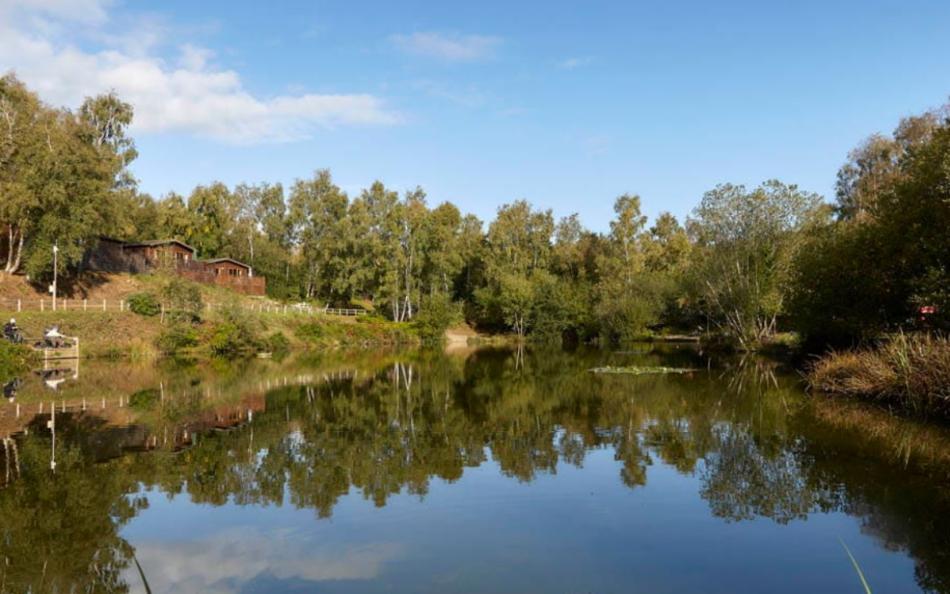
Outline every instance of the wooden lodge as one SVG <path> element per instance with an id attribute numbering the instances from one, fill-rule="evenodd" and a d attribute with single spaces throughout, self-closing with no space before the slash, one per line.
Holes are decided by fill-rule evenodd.
<path id="1" fill-rule="evenodd" d="M 199 259 L 194 247 L 175 239 L 127 242 L 101 236 L 96 247 L 87 253 L 84 264 L 86 269 L 117 273 L 124 272 L 136 274 L 160 270 L 164 270 L 196 282 L 226 287 L 247 295 L 264 295 L 266 290 L 266 278 L 254 275 L 252 267 L 232 258 Z"/>

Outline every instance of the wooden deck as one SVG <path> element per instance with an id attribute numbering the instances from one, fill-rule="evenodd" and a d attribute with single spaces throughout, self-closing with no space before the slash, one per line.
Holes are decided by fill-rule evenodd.
<path id="1" fill-rule="evenodd" d="M 78 359 L 80 356 L 80 340 L 78 336 L 62 336 L 64 340 L 70 342 L 71 346 L 57 348 L 36 346 L 44 339 L 28 338 L 24 337 L 24 342 L 29 345 L 32 350 L 43 353 L 43 361 L 71 359 Z"/>

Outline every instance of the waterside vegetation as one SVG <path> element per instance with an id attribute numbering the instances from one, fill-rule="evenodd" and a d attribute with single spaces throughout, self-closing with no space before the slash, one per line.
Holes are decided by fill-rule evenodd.
<path id="1" fill-rule="evenodd" d="M 868 398 L 924 413 L 950 414 L 950 339 L 939 337 L 932 337 L 924 334 L 908 335 L 901 333 L 885 341 L 880 346 L 832 352 L 814 362 L 810 367 L 807 377 L 811 388 L 823 392 Z"/>

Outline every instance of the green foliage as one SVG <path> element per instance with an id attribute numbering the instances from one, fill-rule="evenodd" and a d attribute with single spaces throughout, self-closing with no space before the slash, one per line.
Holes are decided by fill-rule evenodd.
<path id="1" fill-rule="evenodd" d="M 164 329 L 157 339 L 156 345 L 162 353 L 171 354 L 196 347 L 199 343 L 199 334 L 197 329 L 191 322 L 179 320 L 171 323 Z"/>
<path id="2" fill-rule="evenodd" d="M 128 306 L 131 311 L 139 315 L 150 317 L 158 315 L 161 311 L 161 305 L 156 296 L 147 292 L 143 292 L 130 295 L 127 299 Z"/>
<path id="3" fill-rule="evenodd" d="M 595 312 L 603 337 L 614 342 L 624 342 L 641 338 L 651 333 L 650 327 L 659 324 L 671 302 L 674 286 L 669 277 L 658 273 L 641 272 L 630 277 L 631 288 L 627 289 L 623 283 L 614 278 L 604 279 L 601 288 L 601 296 Z"/>
<path id="4" fill-rule="evenodd" d="M 900 312 L 904 306 L 899 293 L 881 289 L 892 285 L 892 271 L 881 265 L 884 254 L 880 236 L 867 226 L 848 221 L 842 221 L 817 230 L 811 234 L 797 256 L 792 271 L 791 290 L 788 302 L 788 310 L 793 326 L 807 336 L 813 343 L 841 345 L 873 338 L 904 316 L 898 313 L 898 319 L 889 320 L 888 311 Z"/>
<path id="5" fill-rule="evenodd" d="M 266 347 L 267 351 L 274 353 L 282 353 L 287 352 L 290 348 L 290 340 L 281 332 L 277 332 L 267 337 L 264 343 Z"/>
<path id="6" fill-rule="evenodd" d="M 486 285 L 475 290 L 474 299 L 481 306 L 482 319 L 491 324 L 502 324 L 522 338 L 528 332 L 534 303 L 536 285 L 546 282 L 546 269 L 551 255 L 551 239 L 555 225 L 550 211 L 534 211 L 526 201 L 518 201 L 500 208 L 496 219 L 489 228 L 485 261 Z"/>
<path id="7" fill-rule="evenodd" d="M 873 137 L 855 151 L 839 175 L 839 205 L 842 220 L 815 231 L 796 261 L 793 297 L 790 308 L 794 322 L 812 343 L 830 342 L 840 344 L 869 339 L 883 332 L 919 327 L 950 331 L 950 201 L 950 125 L 933 113 L 903 120 L 891 138 Z M 921 306 L 933 306 L 937 312 L 920 321 L 917 311 Z"/>
<path id="8" fill-rule="evenodd" d="M 785 312 L 785 299 L 792 290 L 791 275 L 794 260 L 810 229 L 817 227 L 827 215 L 819 196 L 801 191 L 795 186 L 772 180 L 751 191 L 742 186 L 721 185 L 706 193 L 689 223 L 697 244 L 696 255 L 689 279 L 693 297 L 709 321 L 721 334 L 734 340 L 742 349 L 755 348 L 777 331 L 777 318 Z"/>
<path id="9" fill-rule="evenodd" d="M 462 321 L 462 313 L 460 304 L 452 301 L 450 295 L 443 293 L 438 293 L 425 296 L 420 303 L 420 313 L 414 318 L 414 324 L 421 338 L 427 341 L 442 341 L 445 332 L 449 327 Z"/>
<path id="10" fill-rule="evenodd" d="M 418 342 L 419 336 L 415 327 L 404 323 L 396 323 L 380 318 L 369 316 L 360 316 L 355 323 L 348 321 L 328 320 L 307 322 L 297 325 L 294 329 L 295 336 L 308 344 L 332 347 L 345 345 L 394 344 L 414 344 Z"/>
<path id="11" fill-rule="evenodd" d="M 244 310 L 238 304 L 233 303 L 220 310 L 214 322 L 208 343 L 211 350 L 214 354 L 222 356 L 232 356 L 257 350 L 262 346 L 262 341 L 259 335 L 259 323 L 258 319 Z"/>
<path id="12" fill-rule="evenodd" d="M 204 305 L 200 288 L 197 284 L 178 277 L 171 277 L 165 285 L 162 292 L 168 308 L 166 316 L 173 321 L 179 321 L 191 323 L 200 323 Z"/>
<path id="13" fill-rule="evenodd" d="M 559 342 L 569 335 L 575 338 L 586 336 L 589 332 L 589 319 L 588 310 L 590 297 L 586 285 L 562 279 L 550 274 L 537 274 L 533 280 L 533 295 L 529 326 L 534 340 L 542 342 Z"/>
<path id="14" fill-rule="evenodd" d="M 122 185 L 124 167 L 136 154 L 125 140 L 124 131 L 131 121 L 131 107 L 110 96 L 88 99 L 78 114 L 45 105 L 12 74 L 0 77 L 0 119 L 7 123 L 0 133 L 0 225 L 4 230 L 8 245 L 4 251 L 6 272 L 26 271 L 34 280 L 45 281 L 53 276 L 53 245 L 59 246 L 58 264 L 62 273 L 79 266 L 86 249 L 98 234 L 110 229 L 115 217 L 117 188 Z M 110 120 L 108 125 L 103 121 L 107 114 Z"/>
<path id="15" fill-rule="evenodd" d="M 447 202 L 431 207 L 422 187 L 401 194 L 376 181 L 353 198 L 336 185 L 327 169 L 294 182 L 287 192 L 278 184 L 226 186 L 219 182 L 197 187 L 185 197 L 172 193 L 159 200 L 138 192 L 128 166 L 138 155 L 133 139 L 126 134 L 134 111 L 113 93 L 87 99 L 75 113 L 48 106 L 11 74 L 0 78 L 0 119 L 9 123 L 0 132 L 0 248 L 5 272 L 24 271 L 41 284 L 52 274 L 52 247 L 58 246 L 59 270 L 67 278 L 80 270 L 87 250 L 101 233 L 133 239 L 179 238 L 195 246 L 201 257 L 228 256 L 241 259 L 267 278 L 268 292 L 283 299 L 338 306 L 367 301 L 375 312 L 395 322 L 418 320 L 411 331 L 434 337 L 458 303 L 469 321 L 484 329 L 512 332 L 544 341 L 560 338 L 625 340 L 668 329 L 705 332 L 740 348 L 755 349 L 781 330 L 798 330 L 810 341 L 849 343 L 910 326 L 950 331 L 950 128 L 947 108 L 903 119 L 891 136 L 873 135 L 849 154 L 838 175 L 836 206 L 824 205 L 818 196 L 772 179 L 753 189 L 726 183 L 706 192 L 684 228 L 669 212 L 649 222 L 635 193 L 618 196 L 608 233 L 586 231 L 576 213 L 555 223 L 552 214 L 521 199 L 502 206 L 485 232 L 481 221 Z M 194 284 L 174 278 L 160 294 L 172 323 L 199 324 L 203 313 L 200 289 Z M 405 332 L 405 326 L 375 327 L 367 320 L 322 337 L 320 323 L 302 331 L 308 340 L 349 342 Z M 211 335 L 215 348 L 228 353 L 258 342 L 255 330 L 236 318 L 219 321 Z M 154 298 L 138 294 L 129 300 L 132 310 L 145 316 L 157 313 Z M 937 311 L 922 321 L 916 313 L 923 305 Z"/>

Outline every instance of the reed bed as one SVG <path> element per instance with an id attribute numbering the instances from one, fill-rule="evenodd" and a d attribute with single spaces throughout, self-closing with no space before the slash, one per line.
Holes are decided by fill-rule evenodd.
<path id="1" fill-rule="evenodd" d="M 876 347 L 832 352 L 812 363 L 807 372 L 807 379 L 811 390 L 867 398 L 894 404 L 912 411 L 950 415 L 950 338 L 924 334 L 905 334 L 901 333 Z"/>

